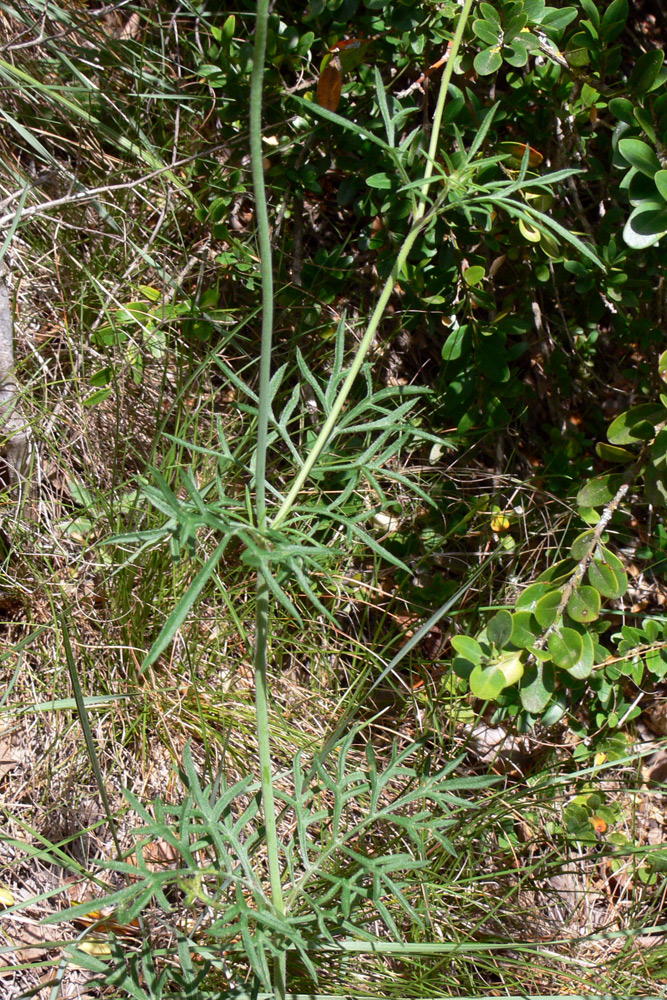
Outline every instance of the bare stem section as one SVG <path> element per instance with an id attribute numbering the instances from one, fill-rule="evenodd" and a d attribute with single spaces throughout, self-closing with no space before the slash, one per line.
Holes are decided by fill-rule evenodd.
<path id="1" fill-rule="evenodd" d="M 25 475 L 30 444 L 29 432 L 19 406 L 19 390 L 14 371 L 15 360 L 14 355 L 13 322 L 6 267 L 0 262 L 0 452 L 5 467 L 0 474 L 0 480 L 5 487 L 11 483 L 21 483 Z"/>

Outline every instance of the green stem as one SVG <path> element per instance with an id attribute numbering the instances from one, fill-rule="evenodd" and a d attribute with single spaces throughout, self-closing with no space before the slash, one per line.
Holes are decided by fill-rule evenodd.
<path id="1" fill-rule="evenodd" d="M 334 428 L 347 397 L 369 350 L 387 304 L 397 282 L 404 265 L 419 233 L 426 223 L 427 219 L 414 224 L 402 244 L 391 272 L 386 280 L 364 335 L 359 345 L 353 362 L 329 414 L 321 429 L 319 434 L 294 482 L 277 513 L 271 523 L 272 530 L 279 527 L 288 515 L 303 485 L 314 467 Z"/>
<path id="2" fill-rule="evenodd" d="M 270 231 L 264 177 L 261 125 L 262 105 L 262 89 L 266 46 L 269 0 L 258 0 L 257 7 L 250 100 L 250 143 L 252 175 L 261 272 L 261 286 L 262 308 L 258 420 L 255 476 L 256 480 L 256 512 L 259 530 L 264 530 L 266 517 L 266 480 L 267 446 L 273 322 L 273 279 Z"/>
<path id="3" fill-rule="evenodd" d="M 256 721 L 261 775 L 262 797 L 267 853 L 272 900 L 277 911 L 282 914 L 285 910 L 281 877 L 274 796 L 273 791 L 268 706 L 267 652 L 268 644 L 269 614 L 269 588 L 263 576 L 259 575 L 257 587 L 256 630 L 253 661 L 255 682 Z M 283 952 L 278 960 L 274 973 L 274 989 L 277 1000 L 284 1000 L 286 987 L 285 974 L 286 956 Z"/>
<path id="4" fill-rule="evenodd" d="M 442 79 L 434 118 L 422 192 L 415 214 L 414 222 L 399 251 L 393 268 L 385 283 L 364 335 L 358 347 L 353 363 L 334 403 L 332 409 L 293 484 L 271 523 L 273 530 L 285 521 L 298 495 L 316 463 L 332 432 L 349 393 L 370 348 L 388 302 L 417 237 L 430 218 L 426 213 L 429 180 L 433 172 L 447 92 L 467 19 L 474 0 L 466 0 L 458 19 L 446 67 Z"/>
<path id="5" fill-rule="evenodd" d="M 428 182 L 432 175 L 435 164 L 439 141 L 443 114 L 448 90 L 463 34 L 472 5 L 473 0 L 466 0 L 459 16 L 449 52 L 447 62 L 442 77 L 432 125 L 428 154 L 424 177 L 425 183 L 415 215 L 416 219 L 422 219 L 426 207 L 428 191 Z"/>
<path id="6" fill-rule="evenodd" d="M 250 102 L 250 147 L 255 209 L 261 267 L 262 303 L 262 320 L 256 460 L 256 517 L 260 534 L 266 529 L 266 473 L 273 320 L 273 281 L 270 232 L 264 178 L 261 132 L 262 106 L 262 90 L 269 9 L 269 0 L 257 0 Z M 253 657 L 255 688 L 256 720 L 265 832 L 272 901 L 277 912 L 283 914 L 285 909 L 282 887 L 273 787 L 268 708 L 268 683 L 267 670 L 270 615 L 269 587 L 260 572 L 257 583 L 256 624 Z M 278 1000 L 284 1000 L 286 988 L 286 955 L 283 951 L 275 964 L 273 976 L 274 995 Z"/>

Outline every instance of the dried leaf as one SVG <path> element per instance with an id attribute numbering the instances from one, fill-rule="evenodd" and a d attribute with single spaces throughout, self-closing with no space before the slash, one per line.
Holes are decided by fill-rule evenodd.
<path id="1" fill-rule="evenodd" d="M 318 83 L 317 94 L 318 104 L 325 109 L 336 112 L 340 101 L 342 85 L 342 80 L 340 62 L 339 56 L 334 54 L 322 71 Z"/>

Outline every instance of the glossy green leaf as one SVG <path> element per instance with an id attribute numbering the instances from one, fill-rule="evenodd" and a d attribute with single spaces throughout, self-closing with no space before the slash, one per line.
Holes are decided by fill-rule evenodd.
<path id="1" fill-rule="evenodd" d="M 484 19 L 501 27 L 501 18 L 500 14 L 496 8 L 490 4 L 483 1 L 480 5 L 479 9 Z"/>
<path id="2" fill-rule="evenodd" d="M 454 649 L 463 656 L 472 662 L 477 664 L 481 663 L 483 652 L 479 643 L 474 639 L 468 636 L 462 635 L 456 635 L 451 640 L 451 644 Z"/>
<path id="3" fill-rule="evenodd" d="M 633 106 L 632 102 L 625 98 L 613 98 L 609 103 L 609 110 L 613 115 L 623 122 L 630 125 L 634 125 Z"/>
<path id="4" fill-rule="evenodd" d="M 654 174 L 653 180 L 660 195 L 667 201 L 667 169 L 660 169 Z"/>
<path id="5" fill-rule="evenodd" d="M 485 276 L 485 271 L 484 267 L 477 265 L 466 268 L 463 272 L 463 279 L 467 285 L 473 287 L 479 284 Z"/>
<path id="6" fill-rule="evenodd" d="M 474 34 L 487 46 L 495 46 L 499 45 L 502 32 L 500 25 L 483 19 L 478 19 L 474 21 L 472 26 Z"/>
<path id="7" fill-rule="evenodd" d="M 530 664 L 526 669 L 520 683 L 520 695 L 522 707 L 527 711 L 536 715 L 542 712 L 550 700 L 554 690 L 554 671 L 550 663 Z"/>
<path id="8" fill-rule="evenodd" d="M 548 641 L 548 648 L 554 663 L 558 667 L 569 671 L 581 658 L 583 654 L 583 640 L 579 633 L 570 628 L 563 628 L 558 632 L 552 633 Z"/>
<path id="9" fill-rule="evenodd" d="M 462 325 L 449 334 L 442 349 L 442 360 L 447 361 L 455 360 L 460 357 L 464 350 L 465 345 L 468 332 L 468 325 Z"/>
<path id="10" fill-rule="evenodd" d="M 502 57 L 499 45 L 481 50 L 476 56 L 473 63 L 475 71 L 480 75 L 489 75 L 497 71 L 502 66 Z"/>
<path id="11" fill-rule="evenodd" d="M 637 455 L 623 448 L 603 442 L 598 442 L 596 446 L 596 452 L 600 458 L 606 461 L 617 463 L 622 463 L 626 464 L 634 461 L 637 457 Z"/>
<path id="12" fill-rule="evenodd" d="M 586 508 L 606 505 L 613 498 L 624 481 L 624 477 L 620 474 L 616 473 L 593 478 L 584 484 L 577 495 L 577 501 L 580 506 Z"/>
<path id="13" fill-rule="evenodd" d="M 518 648 L 530 648 L 533 644 L 537 636 L 534 630 L 534 618 L 532 612 L 527 610 L 513 612 L 511 616 L 512 624 L 511 643 Z"/>
<path id="14" fill-rule="evenodd" d="M 585 585 L 579 587 L 573 594 L 568 603 L 567 607 L 567 611 L 569 615 L 575 622 L 588 623 L 596 620 L 599 616 L 601 601 L 599 592 L 590 586 Z"/>
<path id="15" fill-rule="evenodd" d="M 595 658 L 595 645 L 590 635 L 584 630 L 580 635 L 582 642 L 582 653 L 578 661 L 566 670 L 574 679 L 583 679 L 589 676 L 592 670 Z"/>
<path id="16" fill-rule="evenodd" d="M 562 596 L 560 590 L 549 590 L 537 603 L 533 613 L 540 626 L 545 629 L 551 626 L 556 620 Z"/>
<path id="17" fill-rule="evenodd" d="M 390 190 L 392 186 L 392 178 L 385 173 L 376 173 L 366 178 L 366 184 L 372 188 L 382 190 Z"/>
<path id="18" fill-rule="evenodd" d="M 510 641 L 513 629 L 512 615 L 507 610 L 500 610 L 489 622 L 486 629 L 488 639 L 501 649 Z"/>
<path id="19" fill-rule="evenodd" d="M 476 697 L 486 701 L 494 701 L 504 689 L 517 683 L 523 674 L 524 668 L 519 653 L 510 653 L 496 663 L 484 668 L 477 666 L 470 675 L 470 690 Z"/>
<path id="20" fill-rule="evenodd" d="M 560 586 L 568 580 L 575 568 L 575 563 L 571 558 L 567 558 L 558 561 L 541 573 L 537 578 L 536 583 L 546 583 L 550 584 L 550 589 Z"/>
<path id="21" fill-rule="evenodd" d="M 642 250 L 654 245 L 667 233 L 667 205 L 663 202 L 641 203 L 633 211 L 626 222 L 623 232 L 623 238 L 626 244 L 633 249 Z"/>
<path id="22" fill-rule="evenodd" d="M 528 58 L 528 50 L 526 46 L 516 39 L 515 39 L 508 50 L 506 50 L 504 56 L 506 63 L 516 68 L 521 68 L 527 64 Z"/>
<path id="23" fill-rule="evenodd" d="M 573 560 L 577 562 L 584 558 L 588 551 L 593 540 L 595 534 L 593 530 L 589 529 L 581 533 L 574 541 L 571 546 L 570 552 Z"/>
<path id="24" fill-rule="evenodd" d="M 607 432 L 608 441 L 614 445 L 625 445 L 649 440 L 654 435 L 656 424 L 667 417 L 665 409 L 653 403 L 646 403 L 634 407 L 622 413 L 612 421 Z"/>
<path id="25" fill-rule="evenodd" d="M 626 23 L 629 9 L 628 0 L 612 0 L 604 12 L 600 26 L 600 33 L 602 38 L 608 43 L 616 38 L 622 31 Z"/>
<path id="26" fill-rule="evenodd" d="M 627 580 L 622 580 L 618 578 L 614 570 L 608 562 L 598 559 L 593 559 L 588 568 L 588 580 L 591 586 L 595 588 L 602 596 L 613 599 L 621 597 L 627 587 Z"/>
<path id="27" fill-rule="evenodd" d="M 651 460 L 656 468 L 662 472 L 667 468 L 667 428 L 663 428 L 658 433 L 651 447 Z"/>
<path id="28" fill-rule="evenodd" d="M 660 49 L 652 49 L 638 56 L 629 79 L 629 86 L 636 93 L 641 94 L 649 92 L 660 72 L 664 59 L 664 52 Z"/>
<path id="29" fill-rule="evenodd" d="M 593 0 L 580 0 L 581 6 L 589 20 L 596 29 L 600 27 L 600 13 L 598 8 Z"/>
<path id="30" fill-rule="evenodd" d="M 577 16 L 579 12 L 575 7 L 570 6 L 557 9 L 553 7 L 548 8 L 545 14 L 541 19 L 540 23 L 542 28 L 546 30 L 548 34 L 554 33 L 558 36 Z"/>
<path id="31" fill-rule="evenodd" d="M 646 143 L 641 140 L 634 138 L 622 138 L 617 145 L 621 154 L 628 163 L 644 174 L 652 178 L 660 168 L 660 163 L 654 150 Z"/>
<path id="32" fill-rule="evenodd" d="M 517 610 L 522 610 L 534 612 L 539 600 L 554 588 L 546 584 L 537 583 L 529 586 L 520 594 L 516 602 Z"/>

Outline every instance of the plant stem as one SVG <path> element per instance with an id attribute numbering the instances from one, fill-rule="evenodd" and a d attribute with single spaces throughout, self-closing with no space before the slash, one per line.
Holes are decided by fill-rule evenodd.
<path id="1" fill-rule="evenodd" d="M 448 89 L 456 59 L 473 0 L 466 0 L 459 15 L 456 27 L 449 51 L 449 55 L 442 77 L 432 125 L 428 154 L 424 176 L 425 183 L 415 215 L 416 220 L 422 219 L 425 211 L 428 189 L 428 182 L 433 173 L 440 135 L 442 120 Z"/>
<path id="2" fill-rule="evenodd" d="M 265 189 L 261 135 L 262 91 L 269 8 L 269 0 L 258 0 L 256 14 L 250 104 L 250 142 L 255 211 L 261 267 L 262 303 L 262 324 L 255 476 L 256 482 L 256 515 L 259 532 L 263 532 L 266 526 L 266 472 L 273 319 L 273 281 L 270 231 Z M 255 685 L 256 724 L 261 775 L 262 799 L 272 901 L 279 914 L 284 913 L 284 908 L 272 779 L 272 768 L 268 713 L 268 686 L 267 669 L 270 616 L 269 588 L 260 571 L 257 580 L 256 624 L 253 658 Z M 286 956 L 284 952 L 277 960 L 273 975 L 274 994 L 277 1000 L 284 1000 L 286 987 Z"/>
<path id="3" fill-rule="evenodd" d="M 299 493 L 331 435 L 347 397 L 370 348 L 388 302 L 417 237 L 431 217 L 426 212 L 428 181 L 432 176 L 447 92 L 455 61 L 473 0 L 466 0 L 459 16 L 442 80 L 435 112 L 424 178 L 424 186 L 416 211 L 413 225 L 402 244 L 391 272 L 386 280 L 364 335 L 358 347 L 353 363 L 334 403 L 332 409 L 293 484 L 271 523 L 273 529 L 279 527 L 287 517 Z"/>
<path id="4" fill-rule="evenodd" d="M 412 226 L 400 249 L 390 274 L 386 280 L 363 337 L 359 345 L 353 362 L 330 412 L 302 467 L 277 513 L 270 524 L 272 529 L 279 527 L 288 515 L 303 485 L 308 477 L 327 442 L 334 428 L 346 399 L 367 355 L 387 304 L 410 252 L 419 233 L 427 222 L 426 218 Z"/>
<path id="5" fill-rule="evenodd" d="M 258 0 L 257 8 L 251 83 L 250 110 L 250 145 L 255 214 L 260 258 L 262 310 L 258 421 L 255 476 L 256 480 L 256 514 L 260 532 L 264 529 L 266 517 L 266 473 L 270 378 L 273 323 L 273 281 L 270 230 L 265 188 L 261 134 L 262 90 L 267 31 L 269 0 Z"/>

